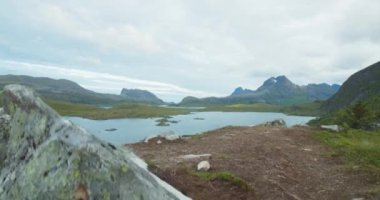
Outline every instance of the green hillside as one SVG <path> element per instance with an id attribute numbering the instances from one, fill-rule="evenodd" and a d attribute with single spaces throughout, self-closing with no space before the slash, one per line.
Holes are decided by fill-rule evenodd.
<path id="1" fill-rule="evenodd" d="M 322 104 L 321 108 L 325 115 L 320 118 L 313 120 L 309 123 L 310 125 L 333 124 L 337 124 L 346 128 L 365 129 L 372 129 L 377 127 L 380 125 L 376 125 L 380 122 L 380 61 L 350 76 L 347 81 L 345 81 L 338 92 L 328 100 Z"/>
<path id="2" fill-rule="evenodd" d="M 323 110 L 330 112 L 346 107 L 360 101 L 366 101 L 372 107 L 376 107 L 379 105 L 371 105 L 377 101 L 371 99 L 380 97 L 380 62 L 378 62 L 354 74 L 347 79 L 343 84 L 338 92 L 325 102 L 322 106 Z"/>
<path id="3" fill-rule="evenodd" d="M 33 89 L 40 95 L 47 98 L 52 99 L 61 100 L 74 103 L 90 104 L 99 105 L 108 105 L 120 103 L 126 101 L 126 100 L 121 97 L 117 95 L 105 94 L 97 93 L 86 89 L 82 87 L 76 83 L 68 80 L 62 79 L 54 79 L 42 77 L 34 77 L 18 75 L 0 75 L 0 88 L 2 88 L 6 85 L 13 84 L 19 84 L 27 86 Z"/>
<path id="4" fill-rule="evenodd" d="M 137 90 L 133 90 L 127 94 L 118 95 L 98 93 L 90 90 L 85 89 L 78 84 L 72 81 L 63 79 L 54 79 L 43 77 L 34 77 L 19 75 L 0 75 L 0 88 L 2 88 L 6 85 L 13 84 L 18 84 L 27 86 L 33 89 L 40 95 L 45 98 L 58 100 L 67 102 L 83 104 L 100 105 L 104 106 L 109 105 L 114 105 L 122 103 L 136 103 L 159 104 L 164 104 L 164 102 L 156 97 L 148 91 Z M 139 96 L 136 96 L 135 92 L 139 92 Z M 150 96 L 151 98 L 146 97 L 147 92 Z M 140 94 L 142 93 L 146 95 L 145 96 Z M 155 98 L 151 97 L 154 96 Z"/>

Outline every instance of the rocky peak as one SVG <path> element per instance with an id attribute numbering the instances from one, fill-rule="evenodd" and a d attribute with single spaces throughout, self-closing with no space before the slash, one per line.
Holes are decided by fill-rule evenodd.
<path id="1" fill-rule="evenodd" d="M 231 96 L 236 96 L 243 95 L 252 94 L 256 91 L 248 89 L 244 89 L 241 87 L 236 88 L 232 93 Z"/>
<path id="2" fill-rule="evenodd" d="M 263 88 L 263 86 L 266 87 L 271 86 L 275 84 L 276 84 L 277 80 L 273 77 L 270 78 L 265 81 L 264 82 L 262 86 Z"/>
<path id="3" fill-rule="evenodd" d="M 272 77 L 266 80 L 263 84 L 263 85 L 258 88 L 257 91 L 260 91 L 269 90 L 273 88 L 281 89 L 286 90 L 292 90 L 297 87 L 294 83 L 293 83 L 285 76 L 279 76 L 277 77 Z"/>
<path id="4" fill-rule="evenodd" d="M 147 165 L 128 149 L 99 140 L 82 128 L 65 119 L 61 118 L 55 111 L 48 106 L 30 89 L 17 85 L 9 85 L 4 88 L 4 109 L 0 109 L 0 199 L 134 199 L 190 199 L 161 180 L 147 170 Z"/>

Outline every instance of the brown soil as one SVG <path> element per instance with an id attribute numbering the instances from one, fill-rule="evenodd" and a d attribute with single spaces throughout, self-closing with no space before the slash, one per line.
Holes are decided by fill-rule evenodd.
<path id="1" fill-rule="evenodd" d="M 369 191 L 380 185 L 379 181 L 365 173 L 357 171 L 346 170 L 340 158 L 328 156 L 330 149 L 312 138 L 312 134 L 317 130 L 305 127 L 284 128 L 266 127 L 226 127 L 197 136 L 173 142 L 169 142 L 161 139 L 162 143 L 158 144 L 156 139 L 151 140 L 148 144 L 142 143 L 127 145 L 134 149 L 135 153 L 147 161 L 150 165 L 151 171 L 193 199 L 209 200 L 216 199 L 221 200 L 226 199 L 287 199 L 291 200 L 308 199 L 312 200 L 329 199 L 337 200 L 358 198 L 375 199 L 377 197 L 368 197 Z M 212 168 L 210 172 L 228 171 L 245 180 L 250 186 L 248 190 L 227 181 L 217 180 L 206 180 L 194 175 L 197 162 L 209 159 Z M 179 157 L 187 154 L 211 154 L 211 158 L 184 160 Z"/>

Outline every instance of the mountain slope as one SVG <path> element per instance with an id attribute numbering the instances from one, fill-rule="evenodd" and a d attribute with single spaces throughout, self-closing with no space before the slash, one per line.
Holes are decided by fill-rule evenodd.
<path id="1" fill-rule="evenodd" d="M 224 97 L 210 97 L 206 98 L 186 97 L 181 101 L 180 105 L 187 106 L 205 106 L 212 105 L 235 104 L 265 103 L 274 104 L 289 104 L 311 102 L 317 100 L 324 100 L 328 98 L 334 94 L 339 87 L 338 85 L 318 84 L 310 84 L 306 86 L 299 86 L 291 82 L 287 77 L 283 76 L 276 77 L 272 77 L 266 80 L 256 91 L 247 89 L 244 89 L 240 87 L 236 89 L 230 96 Z"/>
<path id="2" fill-rule="evenodd" d="M 127 101 L 118 95 L 106 94 L 97 93 L 86 89 L 82 87 L 76 83 L 68 80 L 62 79 L 57 80 L 49 78 L 41 77 L 34 77 L 18 75 L 0 75 L 0 88 L 2 88 L 6 85 L 13 84 L 19 84 L 27 86 L 32 88 L 38 92 L 41 95 L 46 98 L 66 101 L 74 103 L 94 104 L 101 105 L 115 104 L 117 103 L 123 102 Z"/>
<path id="3" fill-rule="evenodd" d="M 305 87 L 307 91 L 309 100 L 310 99 L 321 100 L 325 100 L 329 98 L 339 90 L 340 86 L 340 85 L 335 84 L 331 85 L 325 84 L 327 83 L 323 83 L 321 84 L 309 84 L 306 86 Z"/>
<path id="4" fill-rule="evenodd" d="M 380 62 L 378 62 L 364 69 L 359 71 L 351 76 L 344 82 L 339 91 L 324 103 L 321 107 L 326 111 L 334 111 L 346 107 L 355 103 L 359 101 L 369 101 L 372 99 L 380 97 Z"/>
<path id="5" fill-rule="evenodd" d="M 164 101 L 160 99 L 152 93 L 146 90 L 134 89 L 127 89 L 123 88 L 120 95 L 121 96 L 126 99 L 134 101 L 150 103 L 155 104 L 164 104 Z"/>

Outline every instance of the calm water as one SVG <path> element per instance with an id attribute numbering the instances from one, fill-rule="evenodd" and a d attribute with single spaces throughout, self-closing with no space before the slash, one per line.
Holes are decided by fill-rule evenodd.
<path id="1" fill-rule="evenodd" d="M 83 127 L 98 137 L 109 142 L 116 144 L 134 143 L 142 140 L 146 137 L 170 131 L 174 131 L 176 134 L 183 135 L 190 135 L 200 133 L 230 125 L 237 126 L 244 126 L 255 125 L 276 119 L 281 118 L 285 120 L 287 125 L 291 126 L 299 124 L 304 124 L 314 118 L 312 117 L 291 116 L 280 113 L 245 112 L 196 112 L 188 115 L 180 115 L 174 116 L 170 120 L 175 120 L 179 122 L 168 126 L 156 126 L 157 122 L 154 121 L 159 118 L 139 119 L 122 119 L 100 120 L 93 120 L 76 117 L 68 117 L 66 118 Z M 116 127 L 116 131 L 109 132 L 104 130 Z M 197 120 L 193 118 L 202 118 L 205 120 Z"/>

